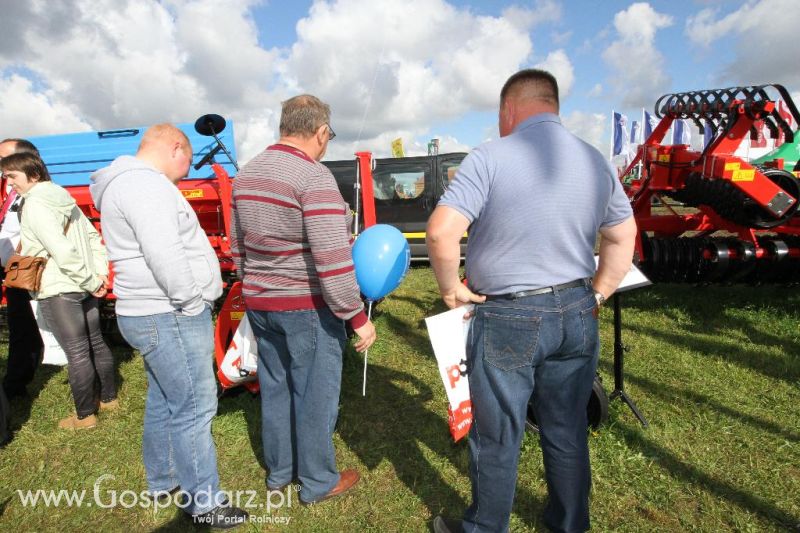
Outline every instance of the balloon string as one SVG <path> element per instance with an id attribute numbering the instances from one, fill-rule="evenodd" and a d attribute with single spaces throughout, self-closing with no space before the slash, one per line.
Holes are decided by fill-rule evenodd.
<path id="1" fill-rule="evenodd" d="M 359 145 L 364 128 L 367 116 L 371 103 L 375 87 L 379 69 L 384 51 L 385 45 L 385 35 L 381 44 L 381 48 L 375 67 L 372 82 L 367 97 L 367 101 L 364 110 L 356 141 L 356 146 Z"/>
<path id="2" fill-rule="evenodd" d="M 366 396 L 366 387 L 367 371 L 368 349 L 366 349 L 364 355 L 363 377 L 362 392 L 362 396 Z M 368 300 L 368 319 L 371 320 L 372 300 Z"/>

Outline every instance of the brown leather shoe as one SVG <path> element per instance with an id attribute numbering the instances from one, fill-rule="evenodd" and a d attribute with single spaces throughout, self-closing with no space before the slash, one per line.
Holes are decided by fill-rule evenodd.
<path id="1" fill-rule="evenodd" d="M 99 401 L 99 411 L 116 411 L 119 407 L 119 403 L 118 399 L 114 399 L 107 402 Z"/>
<path id="2" fill-rule="evenodd" d="M 59 421 L 58 426 L 59 428 L 73 430 L 94 428 L 97 423 L 97 417 L 93 414 L 79 420 L 76 414 Z"/>
<path id="3" fill-rule="evenodd" d="M 360 481 L 360 474 L 354 469 L 340 471 L 340 480 L 334 488 L 322 498 L 312 503 L 318 503 L 338 496 L 348 491 Z"/>

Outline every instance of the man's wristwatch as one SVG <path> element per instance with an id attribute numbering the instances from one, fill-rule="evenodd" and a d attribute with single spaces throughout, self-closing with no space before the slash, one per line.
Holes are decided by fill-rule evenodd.
<path id="1" fill-rule="evenodd" d="M 597 307 L 599 308 L 600 307 L 605 303 L 606 299 L 604 295 L 598 291 L 594 291 L 594 295 L 596 302 Z"/>

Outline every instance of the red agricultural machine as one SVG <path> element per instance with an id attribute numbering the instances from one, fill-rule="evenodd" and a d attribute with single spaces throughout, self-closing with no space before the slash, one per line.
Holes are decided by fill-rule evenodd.
<path id="1" fill-rule="evenodd" d="M 782 99 L 796 123 L 800 123 L 800 115 L 789 93 L 781 85 L 763 85 L 667 94 L 656 101 L 655 112 L 660 122 L 638 151 L 624 175 L 640 170 L 628 188 L 639 230 L 637 249 L 640 268 L 655 282 L 800 282 L 800 216 L 796 216 L 800 200 L 800 185 L 797 169 L 785 169 L 782 158 L 760 165 L 754 165 L 733 154 L 749 134 L 755 140 L 757 128 L 766 127 L 773 139 L 781 132 L 788 144 L 794 142 L 794 133 L 786 119 L 778 112 L 776 95 Z M 688 119 L 702 130 L 708 125 L 714 134 L 701 152 L 686 145 L 661 144 L 672 123 L 679 119 Z"/>

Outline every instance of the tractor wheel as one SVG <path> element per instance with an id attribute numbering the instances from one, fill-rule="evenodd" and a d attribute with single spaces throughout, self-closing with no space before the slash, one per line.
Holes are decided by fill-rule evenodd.
<path id="1" fill-rule="evenodd" d="M 587 411 L 588 425 L 594 429 L 596 429 L 608 419 L 609 400 L 598 374 L 593 381 L 592 392 L 587 407 Z M 539 429 L 535 418 L 532 399 L 528 405 L 526 425 L 526 429 L 534 433 L 538 433 Z"/>

